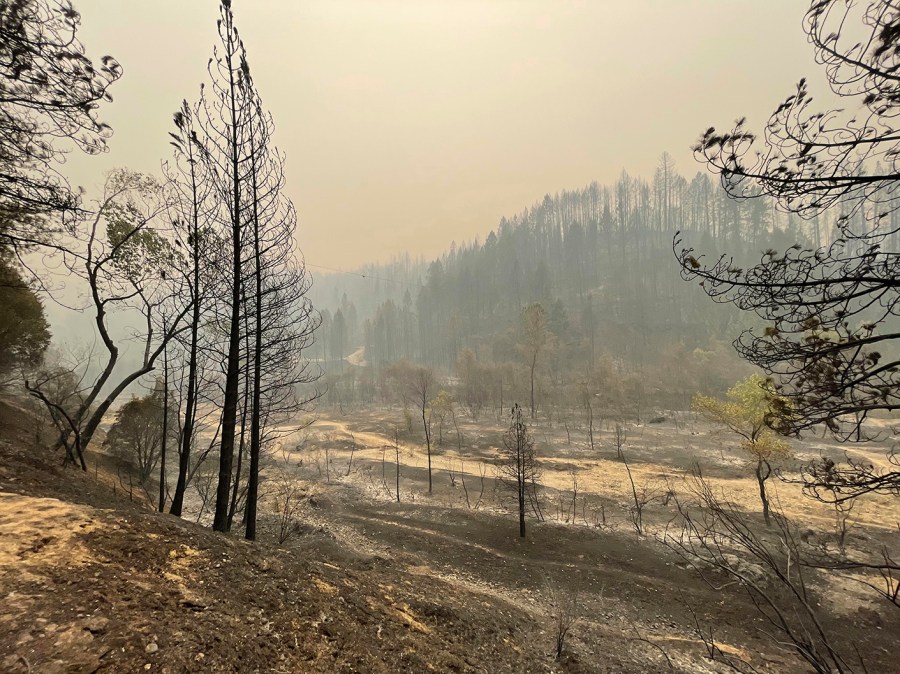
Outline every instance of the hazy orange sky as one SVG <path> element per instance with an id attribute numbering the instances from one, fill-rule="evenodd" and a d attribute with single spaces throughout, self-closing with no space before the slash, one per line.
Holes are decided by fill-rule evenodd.
<path id="1" fill-rule="evenodd" d="M 786 0 L 234 0 L 235 11 L 258 87 L 277 124 L 277 144 L 287 154 L 288 192 L 300 214 L 299 242 L 309 264 L 347 269 L 405 251 L 432 257 L 456 242 L 484 236 L 505 215 L 515 214 L 550 192 L 613 180 L 622 169 L 649 178 L 663 150 L 672 154 L 683 175 L 700 171 L 688 148 L 706 126 L 726 127 L 743 114 L 757 130 L 803 75 L 812 79 L 814 95 L 826 92 L 800 24 L 808 2 Z M 109 52 L 122 63 L 126 76 L 113 87 L 114 102 L 101 115 L 115 130 L 110 153 L 97 159 L 72 156 L 66 170 L 76 182 L 89 188 L 99 185 L 103 171 L 116 165 L 156 172 L 167 155 L 171 116 L 183 98 L 195 101 L 216 38 L 217 0 L 74 0 L 84 22 L 80 34 L 93 58 Z"/>

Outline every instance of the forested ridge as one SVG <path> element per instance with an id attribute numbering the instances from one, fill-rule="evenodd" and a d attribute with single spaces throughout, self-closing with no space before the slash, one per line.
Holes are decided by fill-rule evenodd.
<path id="1" fill-rule="evenodd" d="M 323 325 L 317 349 L 333 378 L 347 372 L 342 359 L 364 346 L 364 362 L 376 370 L 396 360 L 407 359 L 450 370 L 463 350 L 471 349 L 481 363 L 521 363 L 518 347 L 522 309 L 535 303 L 544 307 L 555 347 L 546 368 L 557 382 L 579 380 L 599 368 L 648 378 L 647 389 L 660 389 L 659 404 L 677 405 L 694 391 L 722 392 L 733 380 L 733 367 L 741 367 L 729 343 L 754 318 L 731 307 L 712 304 L 699 287 L 680 282 L 678 265 L 671 248 L 677 231 L 709 255 L 726 250 L 740 265 L 757 261 L 765 249 L 786 247 L 797 241 L 827 242 L 835 224 L 824 217 L 811 222 L 776 210 L 766 198 L 733 201 L 708 174 L 698 173 L 690 181 L 678 174 L 666 153 L 651 181 L 623 173 L 613 185 L 591 184 L 582 188 L 549 195 L 517 215 L 506 217 L 481 241 L 453 245 L 439 258 L 429 262 L 406 255 L 385 264 L 371 264 L 355 272 L 318 275 L 313 287 L 314 302 L 323 310 Z"/>

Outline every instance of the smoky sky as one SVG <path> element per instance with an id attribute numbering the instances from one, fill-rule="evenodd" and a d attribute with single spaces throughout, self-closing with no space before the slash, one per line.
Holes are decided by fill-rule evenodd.
<path id="1" fill-rule="evenodd" d="M 803 76 L 810 78 L 814 95 L 827 93 L 801 27 L 806 1 L 786 0 L 234 0 L 235 11 L 257 85 L 277 124 L 276 143 L 287 154 L 288 192 L 300 214 L 299 242 L 309 264 L 346 269 L 404 252 L 432 257 L 457 242 L 485 236 L 504 215 L 513 215 L 551 192 L 614 179 L 623 171 L 650 178 L 663 150 L 672 155 L 680 172 L 689 177 L 703 168 L 693 160 L 689 146 L 707 126 L 728 127 L 741 115 L 757 130 Z M 75 0 L 82 17 L 81 37 L 92 57 L 113 54 L 126 70 L 102 116 L 115 130 L 110 153 L 94 159 L 71 155 L 65 171 L 88 191 L 101 183 L 103 171 L 118 165 L 155 173 L 169 153 L 167 133 L 182 99 L 196 100 L 216 38 L 216 0 Z"/>

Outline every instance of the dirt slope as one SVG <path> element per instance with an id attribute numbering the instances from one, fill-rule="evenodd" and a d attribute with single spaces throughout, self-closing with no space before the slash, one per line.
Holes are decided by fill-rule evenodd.
<path id="1" fill-rule="evenodd" d="M 0 671 L 7 673 L 108 672 L 477 672 L 593 671 L 572 658 L 557 664 L 548 657 L 550 641 L 530 615 L 495 596 L 465 590 L 431 575 L 411 573 L 387 559 L 346 549 L 325 533 L 311 534 L 289 550 L 223 536 L 173 517 L 152 513 L 118 498 L 92 476 L 60 468 L 57 458 L 29 445 L 28 420 L 7 403 L 0 403 L 0 628 Z M 617 659 L 610 671 L 654 671 L 656 665 L 626 656 Z"/>

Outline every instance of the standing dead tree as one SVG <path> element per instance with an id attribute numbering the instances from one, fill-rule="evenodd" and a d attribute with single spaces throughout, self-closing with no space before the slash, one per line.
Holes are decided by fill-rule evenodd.
<path id="1" fill-rule="evenodd" d="M 457 484 L 457 474 L 454 467 L 453 460 L 451 457 L 446 457 L 446 471 L 452 488 L 456 488 Z"/>
<path id="2" fill-rule="evenodd" d="M 345 475 L 349 477 L 350 473 L 351 473 L 354 455 L 357 445 L 353 433 L 349 433 L 350 439 L 350 455 L 349 457 L 347 471 Z"/>
<path id="3" fill-rule="evenodd" d="M 179 399 L 177 407 L 179 426 L 179 457 L 178 475 L 170 509 L 177 506 L 176 511 L 171 514 L 182 516 L 185 494 L 193 479 L 205 470 L 205 464 L 217 456 L 221 432 L 221 374 L 220 361 L 214 348 L 210 348 L 211 338 L 207 330 L 201 330 L 196 367 L 195 398 L 192 414 L 188 417 L 185 401 L 188 390 L 190 351 L 184 348 L 190 341 L 190 327 L 181 335 L 186 338 L 178 341 L 178 348 L 174 349 L 177 362 L 175 366 L 177 374 L 174 389 Z M 184 455 L 184 442 L 189 442 L 189 454 Z M 191 424 L 189 429 L 186 423 L 190 417 Z M 182 478 L 182 463 L 185 472 Z M 179 495 L 179 487 L 183 490 Z"/>
<path id="4" fill-rule="evenodd" d="M 498 478 L 505 488 L 515 494 L 518 513 L 520 537 L 526 537 L 526 504 L 529 498 L 529 489 L 534 489 L 541 475 L 534 448 L 534 443 L 525 421 L 521 407 L 516 403 L 511 410 L 509 428 L 504 436 L 500 456 L 497 462 Z"/>
<path id="5" fill-rule="evenodd" d="M 431 419 L 425 416 L 430 403 L 430 391 L 434 384 L 434 376 L 431 369 L 424 367 L 416 367 L 409 384 L 420 412 L 426 440 L 428 483 L 428 492 L 432 494 L 432 458 L 431 435 Z"/>
<path id="6" fill-rule="evenodd" d="M 399 428 L 395 426 L 394 431 L 395 468 L 395 481 L 396 501 L 400 503 L 400 474 L 401 476 L 400 460 Z"/>
<path id="7" fill-rule="evenodd" d="M 571 482 L 572 488 L 571 520 L 574 525 L 575 523 L 577 512 L 577 500 L 579 484 L 578 479 L 578 469 L 574 466 L 569 467 L 569 474 Z"/>
<path id="8" fill-rule="evenodd" d="M 191 459 L 197 437 L 198 407 L 202 397 L 204 348 L 209 332 L 203 330 L 202 320 L 207 316 L 217 269 L 221 267 L 218 237 L 212 227 L 212 216 L 215 208 L 210 202 L 213 195 L 213 183 L 208 174 L 210 168 L 199 140 L 195 125 L 194 112 L 185 100 L 181 109 L 174 117 L 176 132 L 171 134 L 171 144 L 174 148 L 174 162 L 163 166 L 171 196 L 170 216 L 177 245 L 187 252 L 184 267 L 176 271 L 182 274 L 192 301 L 187 330 L 177 341 L 182 352 L 186 370 L 180 388 L 184 389 L 184 405 L 179 450 L 178 474 L 170 508 L 170 513 L 180 517 L 191 468 Z"/>
<path id="9" fill-rule="evenodd" d="M 391 375 L 395 380 L 405 409 L 408 404 L 414 405 L 420 415 L 426 442 L 428 482 L 428 493 L 432 494 L 432 435 L 431 420 L 429 412 L 434 389 L 437 384 L 434 373 L 430 368 L 413 364 L 403 361 L 392 366 Z M 411 416 L 407 417 L 408 425 L 411 426 Z"/>
<path id="10" fill-rule="evenodd" d="M 595 447 L 594 426 L 595 426 L 593 402 L 593 392 L 586 384 L 582 390 L 582 398 L 584 407 L 586 411 L 588 430 L 589 445 L 592 452 L 594 451 Z M 568 428 L 567 430 L 567 437 L 568 435 Z"/>
<path id="11" fill-rule="evenodd" d="M 288 421 L 300 411 L 308 409 L 318 396 L 318 391 L 304 388 L 318 379 L 321 373 L 313 369 L 302 353 L 312 345 L 314 333 L 321 320 L 307 296 L 311 279 L 295 246 L 297 216 L 293 205 L 284 195 L 284 156 L 271 145 L 274 126 L 271 116 L 264 112 L 258 93 L 254 90 L 246 62 L 243 67 L 252 91 L 248 125 L 250 153 L 247 225 L 252 245 L 252 305 L 244 307 L 252 316 L 252 357 L 246 367 L 252 369 L 249 454 L 250 462 L 247 486 L 246 539 L 255 539 L 260 463 L 265 437 L 294 431 L 276 430 L 276 424 Z"/>
<path id="12" fill-rule="evenodd" d="M 261 456 L 267 443 L 275 443 L 276 425 L 318 397 L 315 391 L 305 395 L 302 387 L 318 378 L 303 358 L 302 352 L 310 344 L 319 320 L 306 295 L 311 280 L 295 247 L 296 214 L 290 201 L 283 196 L 285 158 L 272 146 L 273 121 L 265 111 L 251 76 L 246 51 L 235 26 L 231 0 L 222 0 L 218 25 L 219 43 L 208 66 L 211 86 L 201 95 L 189 141 L 197 146 L 197 155 L 204 165 L 204 176 L 212 183 L 212 198 L 218 206 L 210 215 L 221 246 L 228 254 L 227 264 L 220 264 L 218 296 L 209 322 L 213 325 L 224 365 L 221 410 L 221 435 L 214 529 L 227 532 L 232 518 L 242 475 L 234 473 L 236 439 L 238 464 L 242 466 L 245 449 L 250 462 L 246 480 L 245 537 L 255 539 Z"/>
<path id="13" fill-rule="evenodd" d="M 250 149 L 247 143 L 248 123 L 246 111 L 251 98 L 250 85 L 243 67 L 246 62 L 245 51 L 236 27 L 230 0 L 222 0 L 218 25 L 219 44 L 208 66 L 211 82 L 210 95 L 202 97 L 198 127 L 222 207 L 216 218 L 220 221 L 230 260 L 224 279 L 227 287 L 225 331 L 226 339 L 224 393 L 221 411 L 221 442 L 219 448 L 219 467 L 213 528 L 223 532 L 227 530 L 229 502 L 232 484 L 232 473 L 239 402 L 242 286 L 244 278 L 242 251 L 248 243 L 244 229 L 245 196 L 248 190 L 245 167 Z"/>
<path id="14" fill-rule="evenodd" d="M 524 309 L 521 316 L 524 338 L 524 342 L 519 348 L 526 357 L 530 378 L 530 416 L 533 421 L 535 417 L 535 380 L 539 357 L 551 344 L 553 335 L 549 329 L 546 309 L 540 304 L 532 304 Z"/>
<path id="15" fill-rule="evenodd" d="M 644 534 L 643 512 L 645 507 L 651 503 L 659 496 L 659 488 L 644 482 L 640 487 L 636 485 L 632 472 L 624 454 L 622 454 L 621 459 L 625 467 L 631 489 L 633 506 L 629 510 L 630 517 L 634 528 L 639 536 Z"/>
<path id="16" fill-rule="evenodd" d="M 841 555 L 845 556 L 847 552 L 846 541 L 850 524 L 850 517 L 854 506 L 856 502 L 854 499 L 849 501 L 839 501 L 834 504 L 836 533 L 838 548 Z"/>
<path id="17" fill-rule="evenodd" d="M 160 453 L 160 463 L 157 508 L 157 512 L 164 513 L 168 495 L 167 456 L 170 436 L 170 432 L 173 436 L 172 440 L 177 441 L 179 432 L 172 433 L 174 429 L 173 425 L 172 402 L 173 402 L 170 385 L 170 372 L 167 349 L 163 351 L 162 397 L 165 402 L 163 409 L 161 428 L 162 439 Z"/>
<path id="18" fill-rule="evenodd" d="M 618 460 L 624 460 L 624 456 L 622 451 L 627 441 L 627 431 L 623 424 L 616 422 L 614 432 L 614 442 L 616 449 Z"/>

